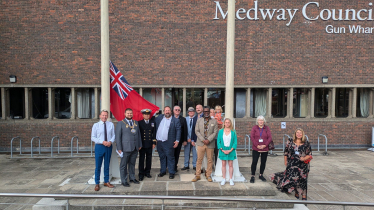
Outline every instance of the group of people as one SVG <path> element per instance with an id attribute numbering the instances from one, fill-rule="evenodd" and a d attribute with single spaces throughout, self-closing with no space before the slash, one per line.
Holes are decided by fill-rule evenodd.
<path id="1" fill-rule="evenodd" d="M 115 186 L 109 183 L 109 166 L 112 150 L 112 143 L 116 142 L 118 153 L 121 157 L 120 170 L 122 186 L 129 187 L 131 183 L 138 184 L 146 177 L 151 179 L 152 150 L 157 146 L 160 162 L 160 173 L 156 176 L 161 177 L 165 176 L 168 169 L 170 179 L 174 179 L 178 164 L 182 145 L 184 146 L 184 161 L 182 170 L 190 170 L 190 155 L 192 151 L 192 166 L 196 172 L 192 182 L 196 182 L 201 179 L 202 167 L 205 157 L 207 162 L 205 170 L 206 181 L 212 182 L 213 156 L 215 156 L 215 161 L 217 165 L 217 157 L 222 163 L 222 178 L 221 185 L 225 185 L 227 175 L 230 185 L 234 185 L 233 172 L 233 162 L 237 157 L 237 136 L 230 118 L 226 118 L 222 121 L 222 109 L 219 105 L 212 109 L 207 106 L 197 105 L 196 110 L 192 107 L 187 108 L 188 115 L 185 119 L 181 114 L 180 106 L 173 106 L 173 112 L 170 106 L 164 107 L 163 114 L 150 118 L 151 110 L 145 109 L 141 111 L 144 119 L 139 121 L 132 120 L 133 112 L 130 108 L 125 110 L 125 119 L 117 123 L 116 129 L 112 123 L 107 121 L 109 112 L 103 109 L 100 114 L 100 121 L 93 126 L 91 138 L 95 143 L 95 159 L 96 163 L 95 176 L 95 191 L 100 190 L 100 172 L 103 159 L 104 159 L 104 186 L 111 188 Z M 290 139 L 285 149 L 285 158 L 286 171 L 277 173 L 271 175 L 271 180 L 276 184 L 278 189 L 285 192 L 295 191 L 295 197 L 306 199 L 307 178 L 309 171 L 309 162 L 312 158 L 310 145 L 305 139 L 304 131 L 298 128 Z M 264 175 L 269 148 L 269 144 L 273 141 L 270 129 L 266 124 L 266 120 L 262 115 L 256 118 L 256 125 L 252 127 L 251 134 L 252 147 L 253 151 L 250 183 L 254 183 L 257 165 L 259 158 L 261 163 L 260 167 L 259 180 L 266 181 Z M 139 182 L 135 175 L 135 166 L 138 153 L 139 153 Z M 226 174 L 227 165 L 229 174 Z"/>

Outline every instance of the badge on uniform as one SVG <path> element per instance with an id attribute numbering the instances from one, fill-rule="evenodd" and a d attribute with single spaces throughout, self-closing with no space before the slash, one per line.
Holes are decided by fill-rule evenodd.
<path id="1" fill-rule="evenodd" d="M 134 133 L 137 131 L 135 129 L 131 129 L 131 132 Z"/>
<path id="2" fill-rule="evenodd" d="M 214 124 L 211 124 L 211 126 L 214 126 Z"/>
<path id="3" fill-rule="evenodd" d="M 295 151 L 295 154 L 298 155 L 299 155 L 299 151 Z"/>
<path id="4" fill-rule="evenodd" d="M 263 142 L 263 139 L 259 139 L 259 142 Z"/>
<path id="5" fill-rule="evenodd" d="M 151 127 L 154 127 L 154 123 L 151 123 Z"/>

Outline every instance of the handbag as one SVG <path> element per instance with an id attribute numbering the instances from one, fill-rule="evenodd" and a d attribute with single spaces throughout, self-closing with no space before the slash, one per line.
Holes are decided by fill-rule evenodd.
<path id="1" fill-rule="evenodd" d="M 270 150 L 276 149 L 275 148 L 273 140 L 268 144 L 269 151 Z"/>

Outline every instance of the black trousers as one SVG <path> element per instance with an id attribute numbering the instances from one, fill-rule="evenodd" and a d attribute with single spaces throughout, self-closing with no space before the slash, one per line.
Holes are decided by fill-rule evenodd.
<path id="1" fill-rule="evenodd" d="M 143 148 L 140 150 L 139 151 L 139 176 L 143 176 L 146 174 L 150 174 L 151 167 L 152 161 L 152 147 L 148 148 Z M 146 165 L 144 169 L 144 163 L 146 160 Z"/>
<path id="2" fill-rule="evenodd" d="M 177 167 L 180 155 L 182 144 L 183 143 L 178 143 L 178 145 L 174 150 L 175 164 L 175 170 L 177 170 Z"/>
<path id="3" fill-rule="evenodd" d="M 215 139 L 215 146 L 214 150 L 215 162 L 215 167 L 217 163 L 218 154 L 217 141 L 217 139 Z"/>
<path id="4" fill-rule="evenodd" d="M 253 150 L 252 149 L 253 153 L 252 157 L 251 174 L 254 175 L 255 175 L 257 165 L 259 157 L 261 156 L 260 175 L 261 173 L 262 175 L 265 169 L 266 165 L 266 164 L 268 153 L 269 152 L 260 152 Z"/>

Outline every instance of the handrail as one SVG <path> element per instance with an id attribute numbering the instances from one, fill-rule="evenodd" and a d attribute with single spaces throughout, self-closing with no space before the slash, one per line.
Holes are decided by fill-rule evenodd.
<path id="1" fill-rule="evenodd" d="M 101 195 L 83 194 L 43 194 L 21 193 L 0 193 L 0 197 L 39 197 L 50 198 L 81 199 L 140 199 L 150 199 L 173 200 L 192 200 L 215 201 L 222 201 L 258 202 L 281 203 L 301 204 L 322 205 L 331 205 L 354 206 L 370 206 L 374 207 L 374 203 L 350 202 L 325 201 L 314 201 L 292 200 L 263 199 L 239 198 L 208 197 L 186 196 L 163 196 L 141 195 L 105 195 L 99 194 Z"/>
<path id="2" fill-rule="evenodd" d="M 51 141 L 51 157 L 53 157 L 53 142 L 56 137 L 58 140 L 58 154 L 60 154 L 60 141 L 59 136 L 54 136 Z"/>
<path id="3" fill-rule="evenodd" d="M 318 146 L 318 153 L 320 150 L 319 146 L 320 148 L 320 136 L 323 136 L 325 139 L 325 152 L 323 152 L 323 155 L 327 155 L 328 154 L 327 151 L 327 145 L 328 141 L 326 135 L 322 134 L 318 134 L 318 143 L 317 148 Z"/>
<path id="4" fill-rule="evenodd" d="M 77 147 L 77 155 L 79 152 L 79 148 L 78 143 L 79 139 L 78 136 L 74 136 L 73 138 L 72 136 L 71 143 L 71 157 L 73 157 L 73 142 L 76 137 Z"/>
<path id="5" fill-rule="evenodd" d="M 93 157 L 93 141 L 91 141 L 91 157 Z"/>
<path id="6" fill-rule="evenodd" d="M 305 136 L 306 138 L 309 143 L 309 138 L 306 134 Z"/>
<path id="7" fill-rule="evenodd" d="M 36 138 L 38 138 L 39 142 L 39 156 L 41 153 L 41 142 L 40 144 L 41 140 L 40 137 L 36 136 L 32 138 L 31 141 L 31 157 L 33 157 L 33 140 Z"/>
<path id="8" fill-rule="evenodd" d="M 244 139 L 245 147 L 245 152 L 247 149 L 247 138 L 248 140 L 248 153 L 250 156 L 250 137 L 247 133 L 247 136 L 246 134 Z"/>
<path id="9" fill-rule="evenodd" d="M 21 142 L 23 141 L 21 139 L 18 135 L 17 137 L 13 137 L 11 140 L 11 158 L 13 158 L 13 151 L 12 147 L 13 149 L 12 144 L 13 140 L 19 138 L 20 140 L 20 156 L 22 153 L 22 146 Z"/>
<path id="10" fill-rule="evenodd" d="M 285 149 L 285 136 L 288 136 L 286 137 L 291 138 L 289 135 L 285 134 L 283 136 L 283 153 Z"/>

